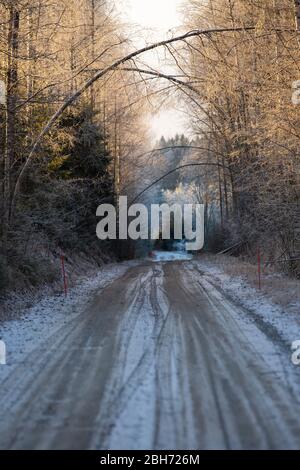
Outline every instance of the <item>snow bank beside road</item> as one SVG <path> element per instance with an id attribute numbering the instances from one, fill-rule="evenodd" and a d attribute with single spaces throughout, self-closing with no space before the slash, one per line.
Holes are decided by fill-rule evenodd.
<path id="1" fill-rule="evenodd" d="M 290 304 L 284 307 L 273 302 L 265 293 L 250 285 L 245 279 L 240 276 L 232 276 L 228 274 L 209 257 L 200 257 L 193 262 L 209 282 L 222 291 L 232 300 L 252 313 L 252 319 L 260 329 L 272 336 L 278 336 L 273 340 L 279 340 L 288 347 L 297 339 L 300 339 L 300 304 L 298 303 L 299 308 L 295 310 L 295 305 L 298 301 L 292 298 L 290 300 Z M 282 290 L 285 290 L 284 278 L 282 278 Z"/>
<path id="2" fill-rule="evenodd" d="M 108 265 L 100 269 L 98 274 L 81 281 L 74 287 L 70 289 L 67 298 L 63 295 L 56 295 L 46 296 L 33 306 L 23 310 L 18 319 L 14 320 L 8 320 L 0 323 L 0 340 L 5 341 L 7 352 L 7 366 L 0 366 L 0 383 L 8 376 L 15 366 L 24 360 L 24 356 L 43 343 L 46 339 L 57 331 L 64 325 L 83 313 L 89 303 L 93 298 L 95 293 L 123 275 L 134 262 L 118 264 Z"/>
<path id="3" fill-rule="evenodd" d="M 300 317 L 294 313 L 294 301 L 291 309 L 286 309 L 272 302 L 268 296 L 249 284 L 246 280 L 239 276 L 232 276 L 224 272 L 214 257 L 208 257 L 204 256 L 192 261 L 191 266 L 201 274 L 200 283 L 205 290 L 222 305 L 223 310 L 229 313 L 241 330 L 255 351 L 268 365 L 270 376 L 278 377 L 290 390 L 294 398 L 295 402 L 299 403 L 300 368 L 292 364 L 292 343 L 300 338 Z"/>

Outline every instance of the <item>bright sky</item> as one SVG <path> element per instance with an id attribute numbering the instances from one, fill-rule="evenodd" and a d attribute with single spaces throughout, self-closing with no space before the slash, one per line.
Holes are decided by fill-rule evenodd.
<path id="1" fill-rule="evenodd" d="M 133 22 L 148 27 L 158 29 L 163 34 L 172 28 L 180 25 L 180 16 L 178 10 L 181 0 L 128 0 L 129 5 L 130 5 L 128 14 Z"/>
<path id="2" fill-rule="evenodd" d="M 182 0 L 127 0 L 123 3 L 122 7 L 126 9 L 126 18 L 130 23 L 134 23 L 139 31 L 139 36 L 138 45 L 140 46 L 147 42 L 153 42 L 162 39 L 170 35 L 169 30 L 180 27 L 181 17 L 178 7 L 182 4 Z M 154 139 L 158 139 L 163 135 L 166 137 L 171 137 L 176 134 L 184 131 L 184 125 L 182 115 L 175 110 L 167 109 L 154 116 L 151 119 L 151 129 Z M 156 59 L 155 67 L 159 67 L 157 55 L 151 57 L 151 66 Z"/>

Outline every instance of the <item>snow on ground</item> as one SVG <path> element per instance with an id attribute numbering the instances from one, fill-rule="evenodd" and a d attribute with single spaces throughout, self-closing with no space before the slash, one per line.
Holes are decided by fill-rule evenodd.
<path id="1" fill-rule="evenodd" d="M 192 448 L 199 448 L 197 430 L 204 416 L 204 427 L 213 430 L 211 436 L 202 432 L 204 446 L 215 442 L 215 432 L 220 430 L 220 447 L 224 444 L 214 395 L 216 390 L 223 407 L 227 429 L 251 431 L 250 421 L 256 423 L 257 416 L 271 416 L 263 410 L 266 403 L 268 411 L 274 406 L 274 420 L 278 411 L 278 429 L 275 421 L 266 421 L 271 427 L 270 432 L 280 436 L 285 424 L 280 421 L 281 406 L 292 407 L 291 416 L 295 405 L 299 404 L 300 368 L 291 364 L 291 343 L 300 336 L 299 322 L 296 316 L 274 304 L 262 293 L 248 284 L 240 277 L 227 275 L 217 264 L 218 257 L 191 257 L 183 253 L 159 253 L 155 263 L 136 261 L 107 266 L 94 277 L 88 278 L 74 287 L 67 298 L 60 295 L 47 297 L 24 311 L 20 319 L 0 323 L 0 337 L 7 343 L 8 365 L 0 368 L 0 384 L 15 367 L 24 361 L 24 356 L 73 319 L 80 324 L 80 316 L 99 291 L 123 275 L 131 266 L 138 266 L 136 274 L 119 281 L 115 291 L 121 293 L 124 312 L 114 334 L 116 345 L 112 351 L 110 372 L 99 411 L 96 409 L 95 429 L 90 448 L 152 448 L 154 438 L 158 448 L 183 447 L 182 441 Z M 25 384 L 19 390 L 23 403 L 15 393 L 15 387 L 11 387 L 10 398 L 19 408 L 32 406 L 35 445 L 52 442 L 48 432 L 56 433 L 63 425 L 68 408 L 52 419 L 59 419 L 52 428 L 39 428 L 39 405 L 34 404 L 35 391 Z M 73 395 L 73 380 L 78 380 L 66 361 L 63 369 L 56 370 L 52 379 L 60 395 L 64 381 L 68 381 Z M 87 376 L 80 376 L 80 381 L 93 396 L 93 387 L 88 387 L 91 374 L 91 362 L 83 355 L 79 370 Z M 40 402 L 47 412 L 55 397 L 48 393 Z M 239 446 L 240 432 L 230 432 L 233 440 Z M 68 334 L 66 346 L 70 352 L 73 337 Z M 79 431 L 75 424 L 65 442 Z M 31 369 L 28 383 L 34 382 L 35 369 Z M 244 416 L 236 416 L 236 409 L 244 410 Z M 41 379 L 41 384 L 48 385 L 48 376 Z M 199 396 L 208 408 L 199 406 Z M 171 264 L 169 262 L 183 259 L 188 261 Z M 214 331 L 210 331 L 210 322 L 213 315 L 213 323 Z M 26 433 L 21 432 L 19 437 L 22 443 Z M 264 429 L 257 426 L 254 431 L 259 433 Z M 259 395 L 270 386 L 268 394 Z M 110 294 L 108 300 L 104 305 L 109 308 Z M 255 359 L 262 366 L 255 367 Z M 15 435 L 15 426 L 10 429 Z M 40 438 L 39 429 L 44 432 Z M 216 412 L 213 419 L 212 410 Z"/>
<path id="2" fill-rule="evenodd" d="M 290 361 L 292 343 L 300 338 L 300 315 L 296 314 L 294 310 L 285 309 L 273 303 L 263 293 L 252 287 L 241 277 L 227 275 L 213 260 L 209 260 L 205 257 L 195 258 L 183 251 L 171 252 L 162 252 L 154 251 L 150 259 L 155 262 L 187 261 L 199 271 L 201 284 L 210 291 L 210 295 L 219 296 L 220 301 L 225 301 L 221 293 L 234 302 L 237 308 L 233 310 L 231 302 L 227 307 L 238 322 L 242 323 L 244 332 L 256 346 L 257 350 L 269 357 L 274 364 L 274 353 L 285 363 L 284 370 Z M 4 321 L 0 325 L 0 339 L 6 343 L 7 353 L 7 365 L 0 368 L 0 382 L 6 378 L 16 365 L 20 363 L 26 354 L 32 351 L 63 326 L 81 314 L 99 289 L 106 287 L 109 283 L 123 275 L 129 267 L 139 263 L 139 260 L 125 263 L 108 265 L 101 269 L 97 275 L 84 279 L 71 289 L 66 299 L 63 295 L 46 295 L 32 307 L 24 308 L 21 315 L 17 319 Z M 296 373 L 300 374 L 299 368 L 293 367 Z M 267 352 L 267 344 L 272 345 Z"/>
<path id="3" fill-rule="evenodd" d="M 140 288 L 136 291 L 136 284 L 132 283 L 125 294 L 129 301 L 129 307 L 126 311 L 117 332 L 116 336 L 119 340 L 118 352 L 120 360 L 116 361 L 115 366 L 111 372 L 111 379 L 112 386 L 107 387 L 103 400 L 105 404 L 104 409 L 106 414 L 110 399 L 114 396 L 117 382 L 116 378 L 122 382 L 122 393 L 118 397 L 110 416 L 115 416 L 114 424 L 109 435 L 109 442 L 105 442 L 106 447 L 111 450 L 126 449 L 150 449 L 149 443 L 153 441 L 153 431 L 155 427 L 156 393 L 156 371 L 155 364 L 156 330 L 160 328 L 169 309 L 165 295 L 162 289 L 163 271 L 162 266 L 156 266 L 139 277 L 138 282 Z M 152 281 L 155 277 L 156 285 L 155 293 L 159 300 L 156 313 L 153 308 L 151 292 Z M 98 425 L 100 429 L 104 419 L 101 412 L 97 418 Z M 97 434 L 91 448 L 99 448 L 99 439 Z"/>
<path id="4" fill-rule="evenodd" d="M 170 261 L 182 261 L 191 260 L 193 256 L 184 251 L 153 251 L 150 256 L 151 260 L 155 262 Z"/>
<path id="5" fill-rule="evenodd" d="M 41 344 L 49 337 L 70 321 L 82 314 L 88 303 L 93 300 L 95 293 L 123 275 L 135 262 L 130 262 L 103 266 L 96 275 L 82 280 L 69 290 L 67 297 L 63 295 L 52 295 L 46 296 L 32 306 L 23 310 L 16 320 L 8 320 L 0 323 L 0 340 L 4 341 L 6 345 L 6 366 L 0 366 L 0 384 L 21 361 L 22 363 L 22 358 Z"/>
<path id="6" fill-rule="evenodd" d="M 296 314 L 293 308 L 284 308 L 274 303 L 258 289 L 251 286 L 242 277 L 228 275 L 214 262 L 205 258 L 197 258 L 192 263 L 201 274 L 201 284 L 216 298 L 221 301 L 225 309 L 229 310 L 231 315 L 239 324 L 243 332 L 252 344 L 259 355 L 263 356 L 270 367 L 270 371 L 276 371 L 285 381 L 294 392 L 295 398 L 298 396 L 300 383 L 300 368 L 293 365 L 291 359 L 293 342 L 300 339 L 300 316 Z M 294 307 L 292 299 L 290 304 Z M 282 288 L 284 289 L 284 279 Z"/>
<path id="7" fill-rule="evenodd" d="M 234 277 L 227 274 L 219 267 L 212 262 L 201 259 L 194 261 L 205 274 L 205 277 L 217 287 L 221 288 L 231 298 L 250 311 L 255 314 L 257 322 L 261 321 L 270 326 L 270 331 L 274 328 L 286 344 L 290 344 L 296 339 L 300 339 L 300 305 L 298 314 L 294 314 L 294 309 L 284 308 L 274 303 L 265 295 L 257 289 L 251 286 L 241 277 L 236 276 Z M 282 281 L 282 289 L 284 289 L 284 278 Z M 291 298 L 291 305 L 295 306 Z"/>

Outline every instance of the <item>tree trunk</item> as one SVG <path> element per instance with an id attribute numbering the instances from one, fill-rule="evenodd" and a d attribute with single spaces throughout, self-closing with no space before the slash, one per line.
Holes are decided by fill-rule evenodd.
<path id="1" fill-rule="evenodd" d="M 96 11 L 95 0 L 91 0 L 91 37 L 92 45 L 91 58 L 94 62 L 96 54 L 95 51 L 96 31 L 96 26 L 95 19 Z M 93 83 L 90 89 L 90 101 L 92 113 L 92 120 L 95 107 L 95 87 Z"/>
<path id="2" fill-rule="evenodd" d="M 219 156 L 217 157 L 218 167 L 218 182 L 219 196 L 220 214 L 222 231 L 224 228 L 224 221 L 223 204 L 223 198 L 222 185 L 221 174 L 221 170 L 220 166 L 221 164 Z"/>
<path id="3" fill-rule="evenodd" d="M 7 59 L 7 85 L 6 108 L 6 134 L 4 158 L 4 195 L 3 228 L 3 238 L 4 254 L 7 250 L 8 234 L 10 222 L 11 183 L 11 171 L 15 153 L 16 121 L 17 88 L 18 74 L 18 64 L 19 34 L 19 12 L 12 3 L 9 9 L 9 21 Z"/>
<path id="4" fill-rule="evenodd" d="M 300 0 L 295 0 L 295 6 L 296 10 L 295 13 L 296 25 L 296 29 L 299 33 L 300 31 Z"/>

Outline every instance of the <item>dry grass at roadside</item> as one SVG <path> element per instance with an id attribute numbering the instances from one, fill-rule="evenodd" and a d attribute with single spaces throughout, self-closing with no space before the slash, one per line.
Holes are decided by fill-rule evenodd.
<path id="1" fill-rule="evenodd" d="M 266 295 L 275 303 L 284 308 L 288 307 L 292 309 L 300 312 L 300 281 L 278 272 L 272 267 L 267 267 L 263 266 L 261 278 L 262 280 L 262 293 Z M 226 274 L 233 278 L 240 277 L 252 287 L 258 288 L 258 269 L 257 264 L 252 263 L 241 258 L 234 257 L 227 255 L 212 255 L 206 254 L 200 256 L 200 259 L 219 268 Z"/>

